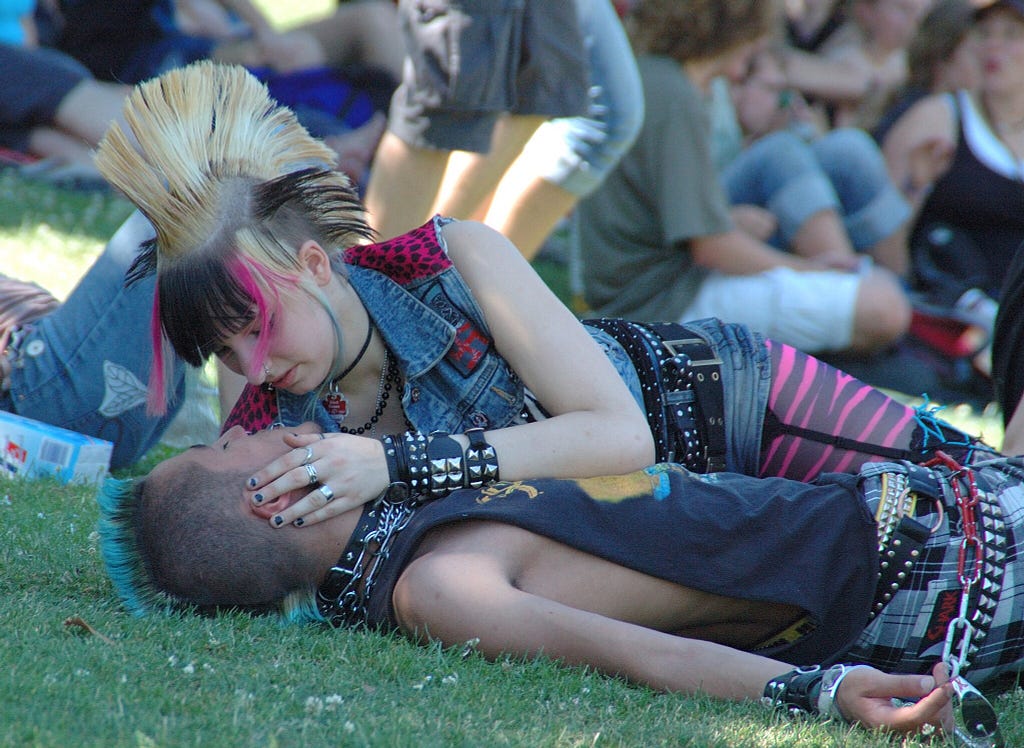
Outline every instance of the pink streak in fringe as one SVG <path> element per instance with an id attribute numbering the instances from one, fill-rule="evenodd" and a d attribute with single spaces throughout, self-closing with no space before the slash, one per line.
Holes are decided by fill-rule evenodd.
<path id="1" fill-rule="evenodd" d="M 274 305 L 280 304 L 275 284 L 297 285 L 297 281 L 281 273 L 276 272 L 253 260 L 245 261 L 236 254 L 228 260 L 228 269 L 233 271 L 243 288 L 256 303 L 261 326 L 256 348 L 254 352 L 254 365 L 258 376 L 270 345 L 268 304 L 265 297 L 254 277 L 254 271 L 262 277 L 273 292 Z M 153 350 L 153 361 L 147 395 L 147 412 L 151 415 L 165 415 L 167 406 L 166 380 L 167 352 L 166 340 L 160 320 L 159 277 L 154 288 L 154 298 L 150 326 L 151 343 Z"/>
<path id="2" fill-rule="evenodd" d="M 228 261 L 228 269 L 233 273 L 247 293 L 257 306 L 257 317 L 260 323 L 260 328 L 253 356 L 251 376 L 258 379 L 266 359 L 270 343 L 270 306 L 264 293 L 254 276 L 258 274 L 266 282 L 267 288 L 271 290 L 274 309 L 281 303 L 276 289 L 278 284 L 295 285 L 296 281 L 282 274 L 271 270 L 264 265 L 250 258 L 243 258 L 234 254 Z"/>

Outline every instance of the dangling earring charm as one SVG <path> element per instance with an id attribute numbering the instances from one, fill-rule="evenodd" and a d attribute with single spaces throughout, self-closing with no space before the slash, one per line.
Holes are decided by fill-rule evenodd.
<path id="1" fill-rule="evenodd" d="M 347 399 L 344 394 L 340 391 L 337 381 L 333 381 L 330 386 L 329 393 L 323 398 L 323 403 L 327 412 L 335 423 L 340 427 L 347 415 Z"/>

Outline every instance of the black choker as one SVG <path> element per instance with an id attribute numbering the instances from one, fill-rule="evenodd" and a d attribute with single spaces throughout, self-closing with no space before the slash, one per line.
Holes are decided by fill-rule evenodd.
<path id="1" fill-rule="evenodd" d="M 340 427 L 347 415 L 348 409 L 348 400 L 338 385 L 339 381 L 348 375 L 362 359 L 366 352 L 371 340 L 374 327 L 371 319 L 367 312 L 368 331 L 361 348 L 353 360 L 337 377 L 333 378 L 329 386 L 329 392 L 323 399 L 323 404 L 331 418 Z"/>
<path id="2" fill-rule="evenodd" d="M 368 330 L 367 335 L 357 355 L 349 365 L 338 375 L 334 378 L 333 382 L 337 382 L 341 380 L 349 374 L 361 360 L 365 354 L 371 341 L 373 329 L 373 325 L 371 319 L 367 315 L 368 325 Z"/>

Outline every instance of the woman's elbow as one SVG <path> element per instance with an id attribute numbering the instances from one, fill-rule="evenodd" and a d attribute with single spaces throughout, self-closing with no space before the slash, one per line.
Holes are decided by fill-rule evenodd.
<path id="1" fill-rule="evenodd" d="M 624 472 L 642 469 L 649 466 L 655 462 L 656 454 L 654 439 L 647 421 L 641 412 L 638 419 L 632 419 L 628 427 L 623 430 L 623 436 L 618 445 L 618 454 L 623 463 Z"/>

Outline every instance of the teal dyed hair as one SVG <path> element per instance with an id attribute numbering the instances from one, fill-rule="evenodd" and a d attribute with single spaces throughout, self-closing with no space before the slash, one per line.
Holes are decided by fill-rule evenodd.
<path id="1" fill-rule="evenodd" d="M 136 528 L 139 500 L 136 481 L 108 478 L 102 486 L 98 498 L 100 513 L 98 528 L 101 553 L 109 576 L 118 595 L 131 613 L 141 616 L 154 611 L 168 612 L 175 607 L 175 601 L 155 586 L 147 570 L 138 542 Z"/>
<path id="2" fill-rule="evenodd" d="M 297 589 L 296 578 L 287 577 L 297 559 L 277 553 L 282 563 L 276 567 L 258 554 L 250 558 L 245 554 L 231 556 L 210 536 L 205 537 L 189 522 L 197 518 L 216 519 L 209 504 L 200 506 L 208 497 L 199 492 L 187 507 L 178 507 L 173 516 L 183 522 L 168 526 L 160 503 L 150 507 L 142 497 L 158 489 L 146 487 L 146 479 L 120 480 L 110 478 L 103 484 L 98 499 L 100 514 L 98 529 L 102 557 L 116 592 L 128 610 L 135 615 L 181 611 L 206 612 L 223 609 L 276 614 L 281 622 L 289 624 L 324 622 L 316 607 L 314 589 Z M 261 532 L 263 527 L 223 524 L 232 520 L 230 515 L 204 528 L 218 537 L 230 537 L 228 547 L 249 548 L 259 545 L 251 531 Z M 190 551 L 170 552 L 174 562 L 168 565 L 167 549 L 144 547 L 145 526 L 155 523 L 167 530 L 168 546 L 182 550 L 182 531 L 198 544 Z M 234 597 L 235 589 L 226 589 L 210 579 L 215 570 L 222 571 L 221 579 L 235 580 L 243 595 Z M 201 486 L 203 471 L 194 468 L 181 476 Z M 260 590 L 260 583 L 273 579 L 281 580 L 281 585 Z M 267 596 L 244 599 L 249 592 Z M 155 563 L 163 565 L 158 570 L 151 566 Z M 180 495 L 172 486 L 171 495 Z M 184 569 L 185 580 L 178 574 Z"/>
<path id="3" fill-rule="evenodd" d="M 292 593 L 286 597 L 282 604 L 282 622 L 291 624 L 325 623 L 326 619 L 320 613 L 316 603 L 315 593 L 313 591 Z"/>

